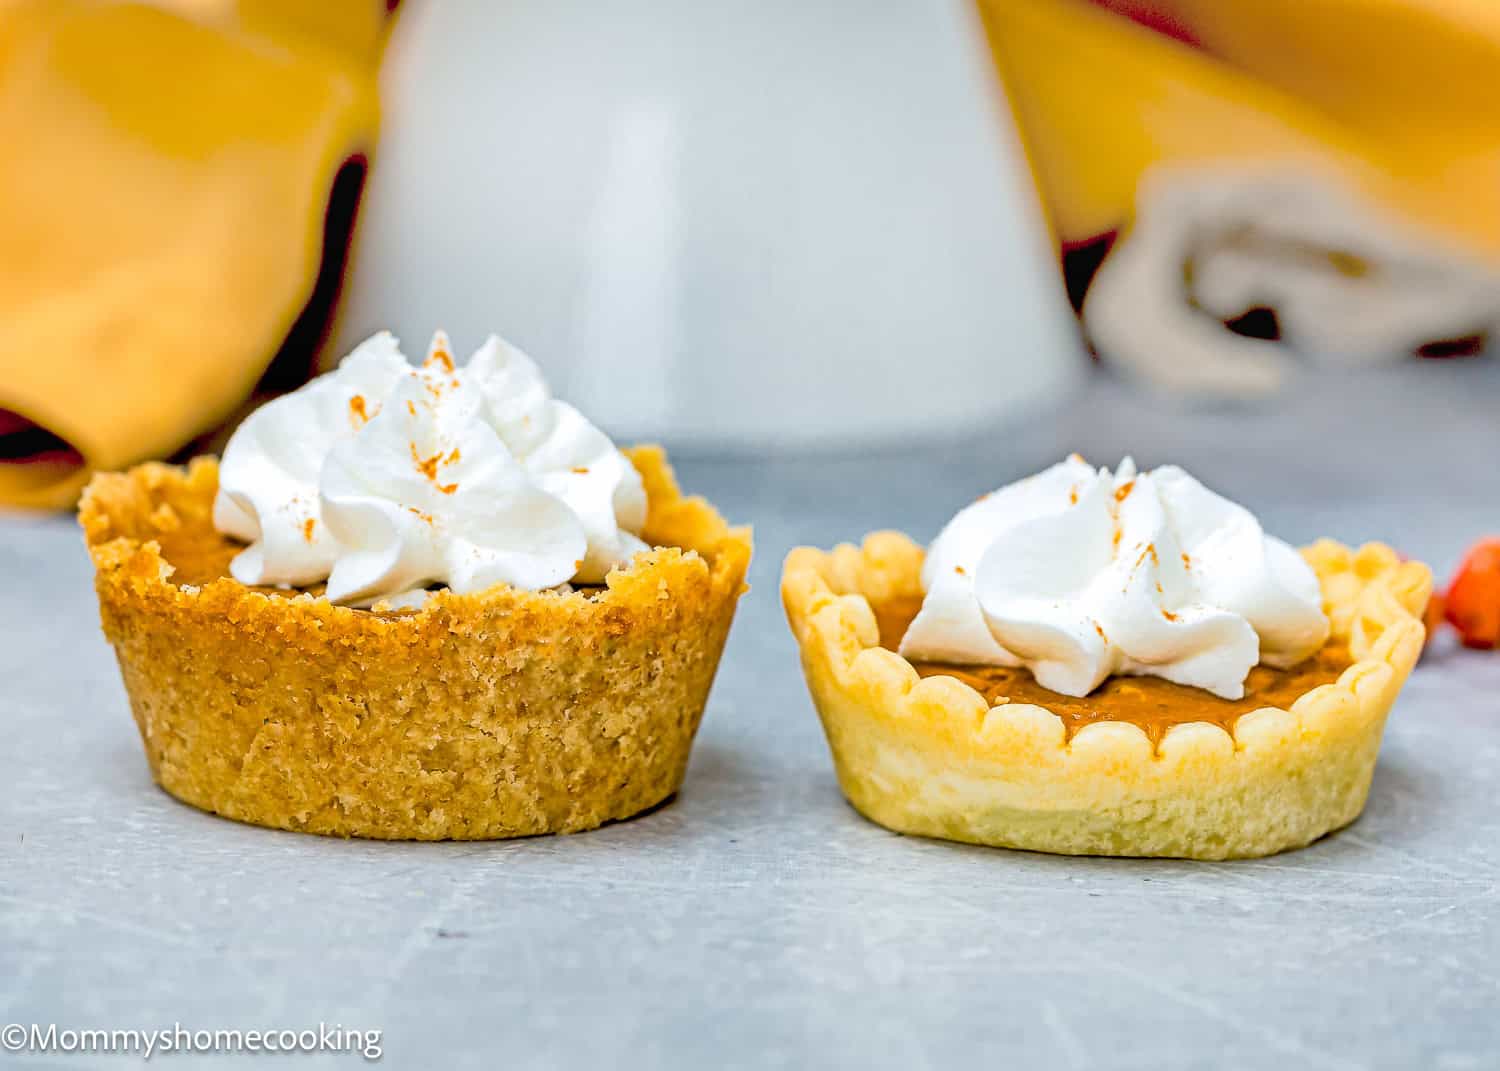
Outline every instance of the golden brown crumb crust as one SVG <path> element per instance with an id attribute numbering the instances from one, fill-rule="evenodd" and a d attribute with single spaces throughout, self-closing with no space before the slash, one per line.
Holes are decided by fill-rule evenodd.
<path id="1" fill-rule="evenodd" d="M 261 593 L 226 578 L 197 587 L 176 584 L 156 537 L 187 525 L 210 526 L 218 469 L 214 459 L 196 459 L 186 469 L 156 463 L 93 478 L 82 499 L 79 516 L 93 561 L 105 635 L 114 647 L 154 778 L 174 797 L 226 817 L 277 828 L 386 839 L 480 839 L 585 830 L 650 809 L 679 788 L 751 556 L 749 529 L 731 529 L 706 501 L 682 496 L 662 449 L 646 445 L 626 451 L 644 479 L 650 507 L 644 539 L 658 547 L 610 576 L 598 593 L 540 593 L 501 588 L 468 595 L 438 593 L 418 612 L 380 614 L 334 606 L 319 598 Z"/>
<path id="2" fill-rule="evenodd" d="M 1377 543 L 1354 550 L 1325 539 L 1302 550 L 1320 583 L 1333 641 L 1347 646 L 1354 661 L 1335 682 L 1311 690 L 1285 709 L 1267 707 L 1241 716 L 1230 731 L 1208 723 L 1172 726 L 1155 748 L 1139 725 L 1107 720 L 1083 727 L 1069 740 L 1059 716 L 1041 706 L 1010 702 L 991 707 L 977 691 L 949 675 L 920 679 L 913 665 L 879 642 L 893 621 L 907 620 L 921 592 L 922 549 L 899 532 L 868 536 L 862 547 L 797 548 L 786 558 L 780 590 L 816 709 L 822 719 L 842 789 L 860 813 L 896 831 L 991 845 L 1059 853 L 1222 859 L 1265 855 L 1303 845 L 1356 819 L 1365 804 L 1387 714 L 1421 651 L 1425 631 L 1419 620 L 1432 588 L 1430 570 Z"/>

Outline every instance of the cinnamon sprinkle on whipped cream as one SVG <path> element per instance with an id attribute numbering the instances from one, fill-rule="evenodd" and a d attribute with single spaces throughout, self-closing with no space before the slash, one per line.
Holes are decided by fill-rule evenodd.
<path id="1" fill-rule="evenodd" d="M 899 645 L 901 654 L 914 661 L 1027 667 L 1042 686 L 1065 695 L 1085 696 L 1112 674 L 1150 675 L 1207 690 L 1226 699 L 1240 699 L 1249 670 L 1259 662 L 1283 669 L 1303 661 L 1320 649 L 1330 632 L 1315 574 L 1292 547 L 1265 534 L 1252 514 L 1211 491 L 1175 465 L 1140 474 L 1128 457 L 1115 472 L 1092 468 L 1076 455 L 1040 474 L 1016 482 L 963 509 L 931 545 L 923 570 L 924 602 Z"/>
<path id="2" fill-rule="evenodd" d="M 466 593 L 502 583 L 531 590 L 598 581 L 647 546 L 637 537 L 645 521 L 646 503 L 640 476 L 612 442 L 573 407 L 554 399 L 534 361 L 494 335 L 460 368 L 445 335 L 436 333 L 422 366 L 409 364 L 394 337 L 382 331 L 357 347 L 337 369 L 253 412 L 231 438 L 223 457 L 213 519 L 220 531 L 250 544 L 231 562 L 231 574 L 244 584 L 296 587 L 326 581 L 329 600 L 363 607 L 383 600 L 410 604 L 430 584 Z"/>

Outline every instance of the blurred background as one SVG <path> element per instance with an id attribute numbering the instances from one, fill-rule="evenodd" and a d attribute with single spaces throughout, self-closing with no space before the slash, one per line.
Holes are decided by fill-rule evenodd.
<path id="1" fill-rule="evenodd" d="M 1289 414 L 1306 393 L 1385 374 L 1407 410 L 1440 425 L 1447 401 L 1422 406 L 1423 365 L 1484 361 L 1500 306 L 1500 12 L 1489 0 L 1013 0 L 727 4 L 661 0 L 646 5 L 470 0 L 160 0 L 154 3 L 8 0 L 0 4 L 0 126 L 12 147 L 0 164 L 0 504 L 68 510 L 91 471 L 211 449 L 253 404 L 298 385 L 376 329 L 391 328 L 418 352 L 434 328 L 446 327 L 463 353 L 497 330 L 537 357 L 557 389 L 621 439 L 658 439 L 700 453 L 823 451 L 932 442 L 1063 412 L 1101 376 L 1170 413 Z M 1490 375 L 1468 380 L 1462 394 L 1494 386 Z"/>

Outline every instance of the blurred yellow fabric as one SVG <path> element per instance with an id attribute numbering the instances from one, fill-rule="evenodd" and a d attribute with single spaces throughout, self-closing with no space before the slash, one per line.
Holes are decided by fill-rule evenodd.
<path id="1" fill-rule="evenodd" d="M 1096 5 L 1085 0 L 980 0 L 990 39 L 1060 238 L 1071 243 L 1116 229 L 1130 218 L 1138 179 L 1150 167 L 1170 162 L 1312 160 L 1345 173 L 1367 195 L 1473 249 L 1500 257 L 1500 128 L 1495 109 L 1500 97 L 1500 5 L 1488 0 L 1145 0 Z M 1179 30 L 1187 42 L 1142 27 L 1116 12 L 1154 13 L 1162 27 Z"/>
<path id="2" fill-rule="evenodd" d="M 1064 250 L 1121 234 L 1110 260 L 1133 256 L 1130 272 L 1157 271 L 1156 281 L 1124 280 L 1120 263 L 1113 271 L 1110 315 L 1084 324 L 1103 355 L 1156 366 L 1153 377 L 1178 375 L 1168 364 L 1205 359 L 1205 381 L 1223 373 L 1246 390 L 1269 387 L 1276 376 L 1245 383 L 1210 351 L 1247 353 L 1246 341 L 1194 327 L 1182 310 L 1202 312 L 1202 293 L 1159 302 L 1163 323 L 1140 325 L 1151 309 L 1129 306 L 1193 273 L 1191 243 L 1228 246 L 1229 282 L 1215 280 L 1220 296 L 1279 298 L 1321 349 L 1344 339 L 1347 359 L 1438 349 L 1461 334 L 1490 331 L 1500 248 L 1500 4 L 1481 0 L 977 0 L 1054 230 Z M 1154 208 L 1150 256 L 1127 249 Z M 1359 331 L 1372 311 L 1386 314 L 1378 330 Z M 1439 310 L 1431 305 L 1456 287 L 1464 292 Z M 1286 270 L 1302 273 L 1303 291 L 1288 287 Z"/>
<path id="3" fill-rule="evenodd" d="M 324 218 L 332 183 L 343 162 L 372 149 L 379 115 L 374 81 L 386 6 L 377 0 L 258 0 L 132 4 L 43 0 L 0 4 L 0 137 L 7 145 L 0 168 L 0 504 L 58 508 L 70 506 L 90 472 L 169 454 L 226 418 L 248 397 L 309 298 L 321 259 Z"/>

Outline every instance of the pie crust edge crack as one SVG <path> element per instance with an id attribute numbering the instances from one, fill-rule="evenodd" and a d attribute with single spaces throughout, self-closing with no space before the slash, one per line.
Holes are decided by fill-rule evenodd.
<path id="1" fill-rule="evenodd" d="M 1084 726 L 1068 741 L 1061 718 L 1041 706 L 1005 702 L 991 708 L 976 690 L 950 676 L 920 678 L 910 662 L 880 644 L 876 608 L 919 600 L 923 549 L 900 532 L 878 532 L 858 547 L 795 548 L 782 567 L 781 595 L 815 706 L 824 725 L 842 791 L 861 814 L 894 831 L 987 845 L 1057 853 L 1214 859 L 1263 856 L 1302 846 L 1355 820 L 1365 805 L 1387 714 L 1422 650 L 1425 633 L 1420 619 L 1432 587 L 1430 569 L 1374 542 L 1355 549 L 1324 539 L 1301 550 L 1319 580 L 1334 642 L 1346 643 L 1353 661 L 1336 682 L 1310 690 L 1287 709 L 1268 707 L 1241 716 L 1230 732 L 1205 722 L 1174 726 L 1156 749 L 1134 723 L 1110 721 Z"/>
<path id="2" fill-rule="evenodd" d="M 202 457 L 185 468 L 155 463 L 93 477 L 79 510 L 93 563 L 104 633 L 115 650 L 154 779 L 173 796 L 202 809 L 252 824 L 327 834 L 388 839 L 482 839 L 585 830 L 650 809 L 678 791 L 753 551 L 749 528 L 731 528 L 704 499 L 682 496 L 663 450 L 646 445 L 625 451 L 642 475 L 650 506 L 643 537 L 655 546 L 591 595 L 497 589 L 465 595 L 439 591 L 418 611 L 382 614 L 336 606 L 308 595 L 268 594 L 226 578 L 197 586 L 176 583 L 157 538 L 191 524 L 210 527 L 218 462 Z"/>

